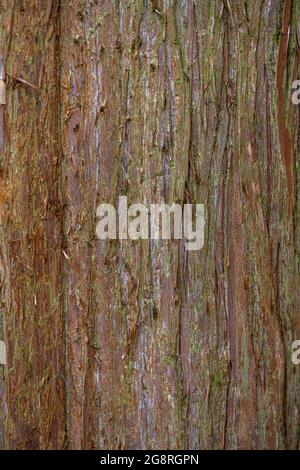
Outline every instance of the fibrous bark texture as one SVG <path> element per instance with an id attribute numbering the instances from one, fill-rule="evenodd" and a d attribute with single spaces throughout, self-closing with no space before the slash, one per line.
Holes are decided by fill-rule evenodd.
<path id="1" fill-rule="evenodd" d="M 299 299 L 299 223 L 300 211 L 299 150 L 300 144 L 299 107 L 291 102 L 291 84 L 299 76 L 298 20 L 300 26 L 300 3 L 295 0 L 0 0 L 0 51 L 5 68 L 6 103 L 0 105 L 1 302 L 0 339 L 6 342 L 7 364 L 0 367 L 0 447 L 14 449 L 185 449 L 293 449 L 299 447 L 300 366 L 291 364 L 292 341 L 300 338 Z M 185 251 L 183 240 L 98 240 L 95 233 L 97 205 L 106 201 L 116 206 L 120 195 L 127 195 L 129 203 L 205 204 L 205 243 L 201 251 Z"/>

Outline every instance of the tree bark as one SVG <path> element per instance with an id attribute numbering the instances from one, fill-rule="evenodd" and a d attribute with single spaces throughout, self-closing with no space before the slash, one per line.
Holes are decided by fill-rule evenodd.
<path id="1" fill-rule="evenodd" d="M 299 195 L 299 108 L 291 102 L 291 86 L 299 72 L 299 47 L 296 34 L 300 11 L 298 0 L 212 0 L 113 0 L 0 0 L 0 50 L 6 69 L 6 102 L 0 109 L 1 287 L 0 339 L 6 340 L 7 362 L 0 372 L 0 447 L 14 449 L 142 449 L 299 449 L 300 366 L 291 364 L 292 341 L 300 338 L 299 303 Z M 129 203 L 205 203 L 205 244 L 201 251 L 185 251 L 184 240 L 98 240 L 96 236 L 96 207 L 105 201 L 117 206 L 119 195 L 126 195 Z"/>

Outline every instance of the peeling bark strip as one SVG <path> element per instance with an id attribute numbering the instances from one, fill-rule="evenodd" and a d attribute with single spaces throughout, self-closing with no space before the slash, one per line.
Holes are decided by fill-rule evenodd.
<path id="1" fill-rule="evenodd" d="M 6 349 L 4 341 L 0 341 L 0 365 L 5 365 L 6 363 Z"/>
<path id="2" fill-rule="evenodd" d="M 5 105 L 6 101 L 5 96 L 5 71 L 4 58 L 3 58 L 0 53 L 0 105 Z"/>
<path id="3" fill-rule="evenodd" d="M 4 149 L 4 136 L 5 132 L 4 127 L 4 106 L 6 103 L 6 95 L 5 74 L 5 63 L 4 58 L 1 51 L 0 52 L 0 151 L 1 153 Z"/>
<path id="4" fill-rule="evenodd" d="M 0 54 L 0 80 L 5 80 L 5 63 L 4 56 L 3 58 L 1 51 Z"/>
<path id="5" fill-rule="evenodd" d="M 4 105 L 6 104 L 5 89 L 6 91 L 5 82 L 2 80 L 0 80 L 0 105 Z"/>
<path id="6" fill-rule="evenodd" d="M 289 84 L 286 85 L 286 77 L 285 75 L 288 62 L 288 48 L 290 37 L 290 27 L 292 0 L 286 0 L 284 3 L 284 10 L 282 24 L 282 28 L 280 36 L 277 69 L 277 80 L 278 102 L 278 125 L 281 155 L 284 163 L 286 172 L 288 189 L 289 200 L 288 204 L 290 217 L 292 215 L 294 203 L 294 187 L 293 164 L 292 136 L 288 124 L 286 108 L 286 89 Z"/>
<path id="7" fill-rule="evenodd" d="M 5 340 L 7 365 L 0 379 L 0 447 L 14 449 L 140 449 L 299 449 L 300 368 L 291 363 L 291 344 L 300 337 L 299 300 L 300 232 L 299 109 L 290 103 L 289 89 L 298 72 L 297 24 L 300 17 L 299 0 L 158 0 L 152 1 L 72 0 L 0 1 L 0 54 L 0 87 L 6 86 L 5 106 L 0 104 L 0 338 Z M 98 240 L 96 236 L 96 208 L 104 202 L 116 206 L 119 196 L 126 196 L 129 204 L 204 204 L 207 210 L 203 250 L 188 253 L 182 240 Z"/>

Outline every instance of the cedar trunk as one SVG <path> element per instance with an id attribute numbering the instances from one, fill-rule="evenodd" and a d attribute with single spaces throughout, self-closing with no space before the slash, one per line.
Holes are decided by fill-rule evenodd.
<path id="1" fill-rule="evenodd" d="M 1 215 L 0 240 L 0 338 L 6 342 L 7 364 L 0 367 L 0 448 L 19 449 L 212 449 L 253 448 L 258 449 L 299 448 L 300 403 L 300 367 L 291 364 L 292 341 L 300 338 L 299 300 L 300 232 L 299 107 L 291 102 L 291 86 L 299 71 L 299 45 L 296 38 L 300 9 L 299 0 L 71 0 L 0 0 L 0 51 L 6 70 L 6 103 L 0 106 L 0 193 Z M 116 206 L 120 195 L 126 195 L 129 203 L 205 203 L 205 244 L 201 251 L 186 251 L 182 240 L 99 240 L 96 236 L 96 207 L 106 201 Z"/>

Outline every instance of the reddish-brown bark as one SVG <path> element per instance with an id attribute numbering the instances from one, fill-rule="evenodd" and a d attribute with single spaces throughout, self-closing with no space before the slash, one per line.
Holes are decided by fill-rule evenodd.
<path id="1" fill-rule="evenodd" d="M 0 440 L 2 448 L 163 448 L 167 449 L 198 448 L 299 448 L 299 368 L 291 363 L 292 341 L 299 338 L 299 110 L 291 101 L 291 83 L 298 76 L 299 56 L 296 33 L 300 10 L 297 0 L 244 0 L 125 1 L 44 0 L 0 1 L 0 49 L 6 63 L 6 102 L 0 126 L 1 153 L 0 186 L 1 216 L 1 335 L 6 341 L 8 365 L 2 368 L 0 427 Z M 202 251 L 185 252 L 183 241 L 119 240 L 101 241 L 96 238 L 96 207 L 104 201 L 116 205 L 120 195 L 127 195 L 129 203 L 204 203 L 206 211 L 205 242 Z"/>

